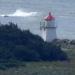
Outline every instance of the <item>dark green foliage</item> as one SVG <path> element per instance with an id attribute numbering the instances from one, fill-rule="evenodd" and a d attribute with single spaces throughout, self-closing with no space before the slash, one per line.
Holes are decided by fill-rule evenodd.
<path id="1" fill-rule="evenodd" d="M 72 40 L 70 43 L 71 45 L 75 45 L 75 40 Z"/>
<path id="2" fill-rule="evenodd" d="M 8 61 L 12 60 L 15 61 L 13 60 L 24 61 L 51 61 L 62 60 L 66 60 L 67 58 L 66 54 L 62 51 L 61 51 L 60 47 L 57 47 L 57 46 L 50 43 L 48 43 L 44 42 L 42 38 L 37 35 L 33 35 L 29 30 L 22 30 L 18 28 L 16 24 L 10 23 L 9 24 L 1 25 L 0 28 L 0 62 L 4 61 Z"/>

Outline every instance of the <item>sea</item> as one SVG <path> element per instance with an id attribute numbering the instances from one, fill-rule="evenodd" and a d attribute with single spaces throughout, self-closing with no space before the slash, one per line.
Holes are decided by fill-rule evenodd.
<path id="1" fill-rule="evenodd" d="M 18 24 L 18 27 L 25 30 L 30 30 L 31 33 L 32 31 L 32 33 L 40 36 L 41 35 L 40 26 L 40 22 L 44 22 L 44 17 L 48 15 L 48 14 L 50 11 L 55 18 L 55 24 L 57 27 L 56 31 L 57 33 L 57 38 L 62 39 L 71 39 L 71 40 L 75 39 L 75 0 L 0 0 L 0 23 L 7 24 L 5 23 L 11 22 L 15 22 L 13 23 Z"/>

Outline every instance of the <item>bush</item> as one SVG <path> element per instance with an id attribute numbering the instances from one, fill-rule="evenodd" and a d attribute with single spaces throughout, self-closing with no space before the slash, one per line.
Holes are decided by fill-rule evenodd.
<path id="1" fill-rule="evenodd" d="M 23 61 L 51 61 L 62 60 L 66 60 L 67 58 L 67 54 L 66 56 L 65 52 L 61 51 L 60 47 L 57 46 L 51 43 L 48 43 L 44 42 L 42 38 L 37 35 L 32 34 L 29 30 L 22 30 L 18 28 L 16 24 L 12 23 L 8 23 L 10 24 L 1 25 L 0 28 L 0 61 L 10 61 L 10 59 L 14 61 L 14 60 Z"/>

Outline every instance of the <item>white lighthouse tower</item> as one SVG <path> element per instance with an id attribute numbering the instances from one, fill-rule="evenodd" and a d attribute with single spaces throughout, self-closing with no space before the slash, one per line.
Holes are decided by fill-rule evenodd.
<path id="1" fill-rule="evenodd" d="M 44 22 L 42 22 L 44 23 L 40 22 L 40 27 L 42 34 L 41 32 L 42 38 L 45 40 L 43 41 L 50 42 L 51 42 L 58 37 L 56 37 L 56 32 L 55 19 L 51 14 L 49 11 L 49 15 L 44 18 Z"/>

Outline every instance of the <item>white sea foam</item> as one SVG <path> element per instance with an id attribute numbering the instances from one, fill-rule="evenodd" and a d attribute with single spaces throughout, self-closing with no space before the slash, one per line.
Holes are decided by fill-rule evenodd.
<path id="1" fill-rule="evenodd" d="M 26 12 L 22 10 L 16 10 L 14 13 L 10 14 L 1 14 L 0 16 L 11 17 L 16 17 L 14 16 L 21 17 L 25 17 L 34 16 L 38 13 L 36 12 Z"/>

